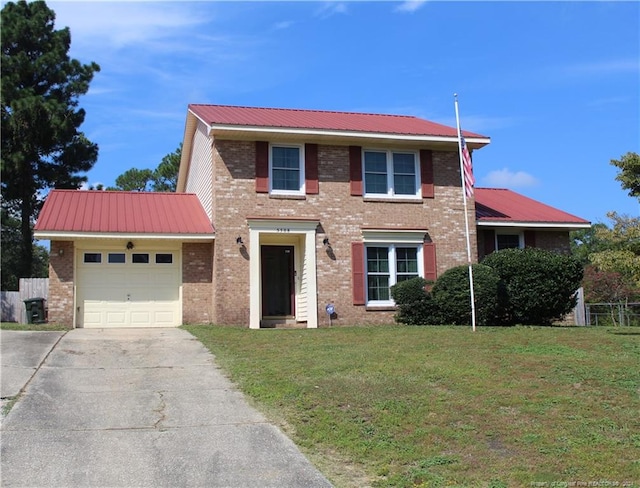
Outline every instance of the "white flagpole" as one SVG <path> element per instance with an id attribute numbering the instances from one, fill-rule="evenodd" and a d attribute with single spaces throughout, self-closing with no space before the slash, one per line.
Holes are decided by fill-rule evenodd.
<path id="1" fill-rule="evenodd" d="M 469 222 L 467 201 L 464 166 L 462 152 L 462 138 L 459 115 L 457 94 L 454 94 L 456 119 L 457 131 L 458 137 L 460 170 L 462 186 L 462 192 L 464 204 L 465 229 L 469 277 L 470 289 L 470 296 L 472 323 L 472 329 L 475 333 L 476 327 L 476 319 L 475 306 L 474 289 L 472 263 L 469 227 Z"/>

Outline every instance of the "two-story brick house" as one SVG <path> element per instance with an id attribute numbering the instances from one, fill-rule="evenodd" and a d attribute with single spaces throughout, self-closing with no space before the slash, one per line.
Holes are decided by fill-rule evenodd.
<path id="1" fill-rule="evenodd" d="M 56 204 L 62 192 L 52 192 L 35 229 L 37 237 L 52 239 L 51 290 L 66 290 L 57 302 L 56 293 L 50 293 L 50 319 L 55 320 L 60 310 L 72 309 L 64 317 L 78 326 L 109 326 L 109 309 L 115 325 L 147 324 L 154 325 L 154 307 L 164 302 L 149 294 L 127 293 L 127 271 L 142 275 L 138 284 L 157 283 L 174 265 L 170 289 L 160 286 L 159 295 L 171 298 L 166 326 L 187 322 L 248 325 L 251 329 L 283 324 L 314 328 L 330 322 L 327 306 L 334 310 L 333 323 L 357 324 L 393 323 L 394 306 L 388 290 L 394 283 L 415 276 L 433 279 L 450 267 L 466 263 L 465 221 L 456 129 L 413 117 L 338 112 L 203 105 L 192 105 L 188 108 L 177 194 L 120 194 L 110 191 L 101 199 L 98 230 L 87 231 L 88 211 L 95 203 L 80 203 L 75 193 L 86 193 L 92 202 L 100 200 L 96 192 L 67 192 L 77 203 Z M 477 189 L 467 208 L 474 248 L 473 260 L 496 248 L 530 245 L 568 251 L 570 229 L 589 227 L 588 222 L 506 190 Z M 108 215 L 116 215 L 117 200 L 124 198 L 132 216 L 145 211 L 148 219 L 159 221 L 148 229 L 132 218 L 127 226 L 110 227 Z M 179 195 L 193 208 L 182 211 L 199 217 L 181 234 L 182 217 L 179 212 L 159 218 L 157 210 Z M 469 149 L 477 150 L 491 142 L 486 136 L 463 132 Z M 75 205 L 74 217 L 64 225 L 55 216 Z M 87 298 L 100 299 L 104 282 L 110 283 L 106 299 L 97 304 Z M 60 280 L 63 263 L 76 271 Z M 127 306 L 133 311 L 127 316 L 116 313 Z M 513 205 L 527 206 L 514 215 Z M 73 308 L 51 303 L 73 302 Z M 93 269 L 102 279 L 91 279 Z"/>

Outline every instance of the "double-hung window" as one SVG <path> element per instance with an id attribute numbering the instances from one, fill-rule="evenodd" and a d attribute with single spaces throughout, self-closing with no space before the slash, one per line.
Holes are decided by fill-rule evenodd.
<path id="1" fill-rule="evenodd" d="M 284 145 L 272 144 L 270 148 L 269 170 L 270 172 L 270 192 L 274 194 L 293 195 L 304 195 L 305 191 L 304 158 L 303 146 L 297 145 Z"/>
<path id="2" fill-rule="evenodd" d="M 422 262 L 422 246 L 418 245 L 404 244 L 377 245 L 373 244 L 366 246 L 365 258 L 366 262 L 366 273 L 367 305 L 394 305 L 389 288 L 399 282 L 421 276 L 420 270 L 424 269 Z"/>
<path id="3" fill-rule="evenodd" d="M 363 154 L 364 178 L 364 196 L 375 196 L 405 198 L 420 198 L 421 194 L 420 183 L 419 161 L 416 152 L 370 150 L 365 150 Z"/>

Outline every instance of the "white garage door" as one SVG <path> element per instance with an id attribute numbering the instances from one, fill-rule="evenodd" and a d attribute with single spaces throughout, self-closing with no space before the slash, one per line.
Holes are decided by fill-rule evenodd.
<path id="1" fill-rule="evenodd" d="M 181 279 L 179 251 L 117 251 L 79 250 L 77 286 L 78 326 L 87 328 L 118 327 L 169 327 L 181 325 L 181 312 L 180 289 Z"/>

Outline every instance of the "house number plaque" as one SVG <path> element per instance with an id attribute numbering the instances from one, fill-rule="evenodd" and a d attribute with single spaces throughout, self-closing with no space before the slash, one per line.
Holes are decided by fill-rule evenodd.
<path id="1" fill-rule="evenodd" d="M 276 228 L 276 231 L 279 233 L 290 233 L 290 228 Z"/>

